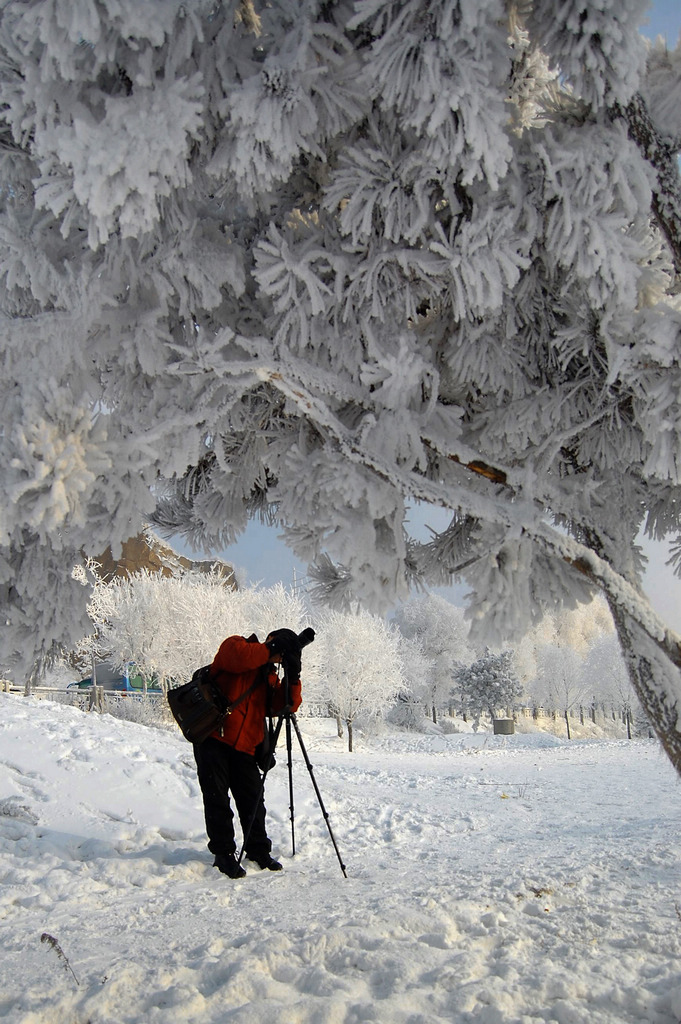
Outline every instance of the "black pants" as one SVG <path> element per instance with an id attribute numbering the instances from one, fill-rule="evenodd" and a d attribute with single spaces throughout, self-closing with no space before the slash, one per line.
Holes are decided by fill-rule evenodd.
<path id="1" fill-rule="evenodd" d="M 248 856 L 257 857 L 271 851 L 271 842 L 266 833 L 264 800 L 259 798 L 263 782 L 254 757 L 236 750 L 232 747 L 214 738 L 208 738 L 203 743 L 194 745 L 194 753 L 200 786 L 202 791 L 209 850 L 214 854 L 234 854 L 236 850 L 233 816 L 229 796 L 230 790 L 234 799 L 244 836 L 253 820 L 245 849 Z"/>

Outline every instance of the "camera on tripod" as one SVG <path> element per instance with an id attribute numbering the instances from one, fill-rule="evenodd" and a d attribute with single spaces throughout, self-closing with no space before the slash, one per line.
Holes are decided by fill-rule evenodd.
<path id="1" fill-rule="evenodd" d="M 273 631 L 268 636 L 265 642 L 272 654 L 280 655 L 285 672 L 292 679 L 297 679 L 301 669 L 301 653 L 303 648 L 313 642 L 315 638 L 315 630 L 308 627 L 298 634 L 292 630 L 284 628 Z"/>

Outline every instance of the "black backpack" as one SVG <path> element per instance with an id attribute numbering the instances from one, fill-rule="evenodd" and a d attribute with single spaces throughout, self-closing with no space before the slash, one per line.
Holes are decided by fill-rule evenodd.
<path id="1" fill-rule="evenodd" d="M 185 738 L 191 743 L 201 743 L 216 730 L 220 728 L 226 716 L 254 690 L 259 681 L 258 676 L 253 684 L 231 704 L 227 702 L 217 686 L 212 673 L 212 666 L 208 665 L 196 670 L 188 683 L 167 691 L 167 698 L 170 709 Z"/>

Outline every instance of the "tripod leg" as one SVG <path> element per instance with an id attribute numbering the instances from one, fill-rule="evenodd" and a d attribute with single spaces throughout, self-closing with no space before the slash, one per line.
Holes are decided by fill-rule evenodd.
<path id="1" fill-rule="evenodd" d="M 295 856 L 295 833 L 294 810 L 293 782 L 292 761 L 292 739 L 290 718 L 291 714 L 285 714 L 286 724 L 286 738 L 288 761 L 289 795 L 289 803 L 291 827 L 292 851 L 292 856 Z"/>
<path id="2" fill-rule="evenodd" d="M 290 718 L 293 724 L 298 740 L 319 804 L 344 877 L 347 877 L 346 868 L 343 862 L 330 824 L 329 817 L 325 807 L 313 773 L 313 767 L 309 759 L 297 722 L 295 714 L 292 713 L 286 717 Z M 287 720 L 287 730 L 290 728 Z M 290 763 L 290 752 L 289 754 L 289 765 Z M 291 800 L 292 798 L 292 789 L 291 791 Z"/>

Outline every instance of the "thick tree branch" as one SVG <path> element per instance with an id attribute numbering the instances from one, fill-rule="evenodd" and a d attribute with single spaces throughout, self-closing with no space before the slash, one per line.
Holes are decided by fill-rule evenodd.
<path id="1" fill-rule="evenodd" d="M 495 483 L 507 485 L 508 481 L 506 473 L 502 470 L 497 469 L 480 460 L 475 460 L 464 462 L 456 455 L 449 455 L 448 458 L 457 463 L 464 466 L 471 471 L 488 479 Z"/>
<path id="2" fill-rule="evenodd" d="M 313 420 L 317 429 L 333 438 L 347 457 L 362 464 L 380 477 L 395 482 L 406 495 L 503 526 L 520 526 L 522 533 L 547 553 L 576 569 L 628 616 L 635 620 L 648 637 L 677 668 L 681 669 L 681 640 L 670 630 L 653 610 L 645 597 L 591 548 L 553 529 L 543 520 L 544 508 L 540 502 L 522 501 L 504 471 L 478 459 L 465 461 L 454 453 L 449 456 L 452 461 L 473 473 L 488 480 L 497 488 L 507 489 L 509 500 L 505 505 L 462 490 L 453 495 L 451 490 L 406 469 L 401 472 L 392 465 L 386 465 L 376 453 L 365 450 L 351 433 L 300 382 L 290 383 L 277 371 L 270 371 L 261 367 L 258 374 L 299 403 L 305 414 Z"/>
<path id="3" fill-rule="evenodd" d="M 667 662 L 661 665 L 654 648 L 652 650 L 639 624 L 606 596 L 617 631 L 622 651 L 633 687 L 669 758 L 679 774 L 681 774 L 681 734 L 679 730 L 679 701 L 670 697 L 670 690 L 678 692 L 678 671 Z M 666 687 L 660 684 L 665 675 L 669 680 L 670 670 L 677 678 L 669 681 L 670 685 Z"/>
<path id="4" fill-rule="evenodd" d="M 652 608 L 645 596 L 591 549 L 569 537 L 564 536 L 545 524 L 541 524 L 539 528 L 529 528 L 524 532 L 541 548 L 574 568 L 605 594 L 610 604 L 635 621 L 648 638 L 675 667 L 681 670 L 681 639 L 668 627 Z"/>
<path id="5" fill-rule="evenodd" d="M 656 172 L 658 185 L 653 191 L 652 210 L 656 220 L 670 248 L 677 275 L 681 275 L 681 181 L 678 165 L 678 155 L 669 143 L 661 137 L 650 116 L 643 97 L 637 93 L 625 108 L 619 108 L 619 113 L 627 122 L 629 136 L 637 145 Z"/>
<path id="6" fill-rule="evenodd" d="M 462 489 L 453 492 L 406 469 L 399 473 L 394 466 L 384 465 L 376 453 L 366 451 L 350 433 L 300 383 L 290 384 L 279 374 L 261 370 L 273 384 L 300 404 L 322 432 L 333 438 L 348 458 L 398 485 L 403 493 L 507 527 L 512 525 L 546 554 L 572 567 L 603 593 L 611 609 L 634 688 L 667 754 L 681 775 L 681 733 L 676 728 L 681 701 L 681 639 L 666 626 L 645 597 L 592 548 L 551 528 L 542 518 L 543 509 L 539 501 L 521 501 L 504 472 L 479 459 L 463 459 L 452 453 L 448 458 L 477 476 L 489 480 L 498 493 L 499 488 L 508 493 L 509 501 L 502 504 Z M 667 686 L 656 684 L 660 670 L 667 678 Z"/>

